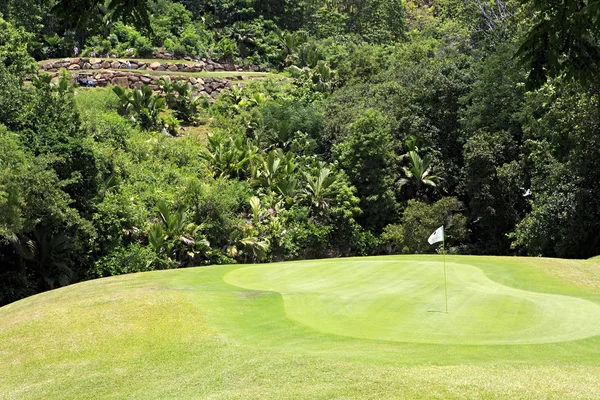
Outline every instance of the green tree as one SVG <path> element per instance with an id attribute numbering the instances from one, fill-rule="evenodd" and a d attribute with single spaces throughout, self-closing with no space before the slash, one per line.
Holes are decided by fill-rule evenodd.
<path id="1" fill-rule="evenodd" d="M 396 217 L 397 207 L 394 191 L 394 183 L 396 179 L 396 156 L 394 150 L 393 142 L 386 119 L 380 112 L 370 109 L 363 111 L 354 123 L 348 127 L 348 137 L 334 148 L 335 156 L 357 190 L 364 213 L 359 220 L 363 225 L 377 230 L 381 229 Z"/>
<path id="2" fill-rule="evenodd" d="M 446 248 L 451 250 L 462 244 L 467 236 L 466 219 L 462 213 L 464 205 L 453 197 L 446 197 L 430 205 L 414 200 L 410 200 L 402 216 L 401 224 L 387 226 L 382 235 L 382 241 L 387 247 L 387 252 L 410 254 L 415 253 L 422 254 L 435 253 L 436 247 L 427 242 L 428 236 L 443 224 L 445 231 Z"/>

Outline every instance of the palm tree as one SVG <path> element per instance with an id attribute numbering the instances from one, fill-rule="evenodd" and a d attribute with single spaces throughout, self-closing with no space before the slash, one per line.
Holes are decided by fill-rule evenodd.
<path id="1" fill-rule="evenodd" d="M 324 163 L 320 163 L 318 172 L 315 177 L 305 172 L 306 186 L 305 191 L 313 206 L 318 210 L 326 210 L 328 207 L 328 200 L 326 194 L 328 188 L 336 182 L 337 178 L 335 175 L 331 175 L 331 170 L 326 167 Z"/>
<path id="2" fill-rule="evenodd" d="M 438 176 L 432 175 L 431 159 L 430 156 L 420 157 L 415 146 L 412 150 L 408 151 L 403 157 L 408 160 L 408 167 L 406 166 L 402 167 L 405 176 L 399 180 L 399 189 L 404 189 L 409 197 L 414 198 L 420 201 L 427 201 L 428 199 L 427 192 L 431 189 L 436 188 L 440 180 Z"/>

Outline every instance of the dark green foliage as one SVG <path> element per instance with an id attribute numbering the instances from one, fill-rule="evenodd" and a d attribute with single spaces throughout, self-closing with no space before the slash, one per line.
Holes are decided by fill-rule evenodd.
<path id="1" fill-rule="evenodd" d="M 396 156 L 394 152 L 394 147 L 388 124 L 385 119 L 379 112 L 372 110 L 365 110 L 356 121 L 348 127 L 348 137 L 335 148 L 336 157 L 347 174 L 350 180 L 357 189 L 357 194 L 361 201 L 361 208 L 365 210 L 359 221 L 364 225 L 377 230 L 382 228 L 396 218 L 397 206 L 394 193 L 394 183 L 397 179 Z"/>
<path id="2" fill-rule="evenodd" d="M 570 80 L 575 80 L 588 85 L 593 83 L 597 80 L 600 63 L 599 31 L 600 23 L 600 0 L 530 0 L 533 11 L 532 25 L 522 43 L 517 55 L 522 63 L 530 71 L 527 80 L 528 88 L 532 89 L 541 87 L 548 79 L 563 76 Z"/>
<path id="3" fill-rule="evenodd" d="M 460 245 L 466 237 L 466 219 L 462 214 L 463 206 L 456 198 L 447 197 L 432 204 L 427 204 L 410 200 L 402 216 L 401 224 L 387 226 L 382 235 L 382 243 L 387 246 L 387 252 L 408 254 L 417 253 L 425 254 L 430 253 L 435 253 L 438 246 L 429 245 L 427 239 L 439 226 L 444 225 L 445 232 L 446 248 L 455 251 L 454 246 Z"/>

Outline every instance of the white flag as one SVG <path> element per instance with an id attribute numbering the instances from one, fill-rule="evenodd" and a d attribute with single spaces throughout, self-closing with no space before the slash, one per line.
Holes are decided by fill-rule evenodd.
<path id="1" fill-rule="evenodd" d="M 428 244 L 433 244 L 444 241 L 444 228 L 443 226 L 439 227 L 436 231 L 432 233 L 428 239 Z"/>

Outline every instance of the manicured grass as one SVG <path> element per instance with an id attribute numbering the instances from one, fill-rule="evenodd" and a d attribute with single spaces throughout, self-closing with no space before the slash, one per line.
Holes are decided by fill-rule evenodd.
<path id="1" fill-rule="evenodd" d="M 203 398 L 228 399 L 269 398 L 421 398 L 425 399 L 470 398 L 537 398 L 600 398 L 600 262 L 488 257 L 447 257 L 449 314 L 445 314 L 442 260 L 438 255 L 325 260 L 251 266 L 224 266 L 144 273 L 86 282 L 32 297 L 0 309 L 0 398 Z"/>

